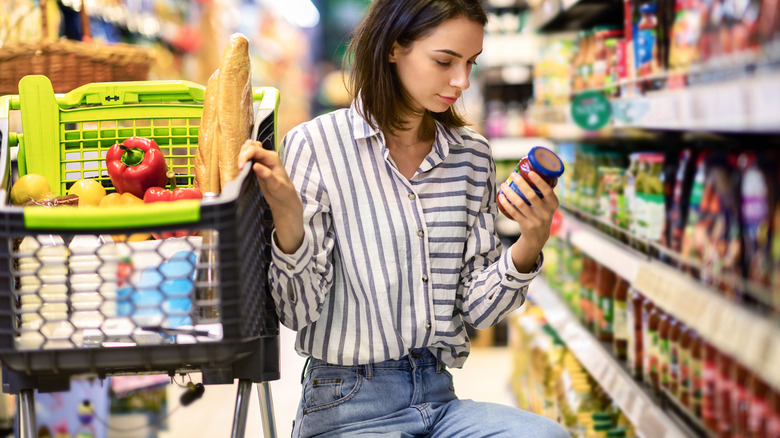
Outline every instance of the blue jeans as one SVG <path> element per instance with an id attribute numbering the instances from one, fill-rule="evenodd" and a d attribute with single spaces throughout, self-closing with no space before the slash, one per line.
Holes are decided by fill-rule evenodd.
<path id="1" fill-rule="evenodd" d="M 409 355 L 400 359 L 359 366 L 337 366 L 312 358 L 303 381 L 303 392 L 293 428 L 292 437 L 407 437 L 454 438 L 500 437 L 569 438 L 569 434 L 556 422 L 545 417 L 504 405 L 458 399 L 454 391 L 452 376 L 427 348 L 412 350 Z"/>

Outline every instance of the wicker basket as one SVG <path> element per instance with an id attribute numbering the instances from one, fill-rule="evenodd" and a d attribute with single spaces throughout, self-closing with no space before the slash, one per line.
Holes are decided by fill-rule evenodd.
<path id="1" fill-rule="evenodd" d="M 48 77 L 52 83 L 55 93 L 65 93 L 86 83 L 99 82 L 113 82 L 147 80 L 152 57 L 150 50 L 129 44 L 105 44 L 94 42 L 85 42 L 62 39 L 48 42 L 45 35 L 41 42 L 11 42 L 0 46 L 0 95 L 9 94 L 18 94 L 18 81 L 26 75 L 43 75 Z M 85 40 L 90 40 L 90 31 L 83 4 L 81 9 Z M 46 16 L 42 13 L 42 27 L 46 29 Z M 41 0 L 41 6 L 45 9 L 45 2 Z"/>

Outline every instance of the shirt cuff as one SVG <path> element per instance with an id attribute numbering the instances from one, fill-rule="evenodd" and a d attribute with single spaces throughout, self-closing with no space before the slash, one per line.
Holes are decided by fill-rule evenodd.
<path id="1" fill-rule="evenodd" d="M 304 261 L 309 253 L 309 242 L 305 235 L 301 246 L 292 254 L 286 254 L 278 247 L 276 239 L 276 230 L 274 229 L 271 236 L 272 248 L 272 261 L 279 271 L 279 272 L 289 276 L 293 276 L 302 272 L 305 268 L 306 264 Z"/>
<path id="2" fill-rule="evenodd" d="M 530 273 L 522 273 L 517 270 L 511 256 L 511 251 L 505 251 L 502 255 L 502 259 L 500 264 L 502 275 L 501 286 L 512 289 L 519 289 L 529 284 L 539 273 L 543 264 L 544 257 L 541 251 L 535 262 L 535 265 Z"/>

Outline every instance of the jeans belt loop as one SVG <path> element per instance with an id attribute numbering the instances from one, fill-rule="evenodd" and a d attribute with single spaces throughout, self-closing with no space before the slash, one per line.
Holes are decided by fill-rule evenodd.
<path id="1" fill-rule="evenodd" d="M 301 383 L 302 385 L 305 379 L 306 372 L 311 360 L 311 356 L 308 356 L 305 361 L 302 371 L 301 376 Z"/>
<path id="2" fill-rule="evenodd" d="M 364 368 L 365 378 L 370 380 L 373 376 L 373 368 L 372 363 L 368 363 L 364 365 Z"/>

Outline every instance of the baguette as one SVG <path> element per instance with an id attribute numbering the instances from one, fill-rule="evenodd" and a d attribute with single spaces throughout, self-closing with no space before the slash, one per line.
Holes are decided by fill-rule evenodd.
<path id="1" fill-rule="evenodd" d="M 253 123 L 253 113 L 251 75 L 251 65 L 249 55 L 249 42 L 243 34 L 233 34 L 222 56 L 219 75 L 217 105 L 218 135 L 217 139 L 220 189 L 235 178 L 239 172 L 237 158 L 242 145 L 250 137 Z"/>
<path id="2" fill-rule="evenodd" d="M 218 150 L 214 146 L 217 133 L 217 119 L 216 121 L 219 70 L 217 69 L 211 76 L 208 81 L 205 93 L 202 118 L 200 124 L 198 146 L 197 154 L 195 158 L 195 186 L 203 192 L 220 193 L 218 161 L 217 156 Z"/>

